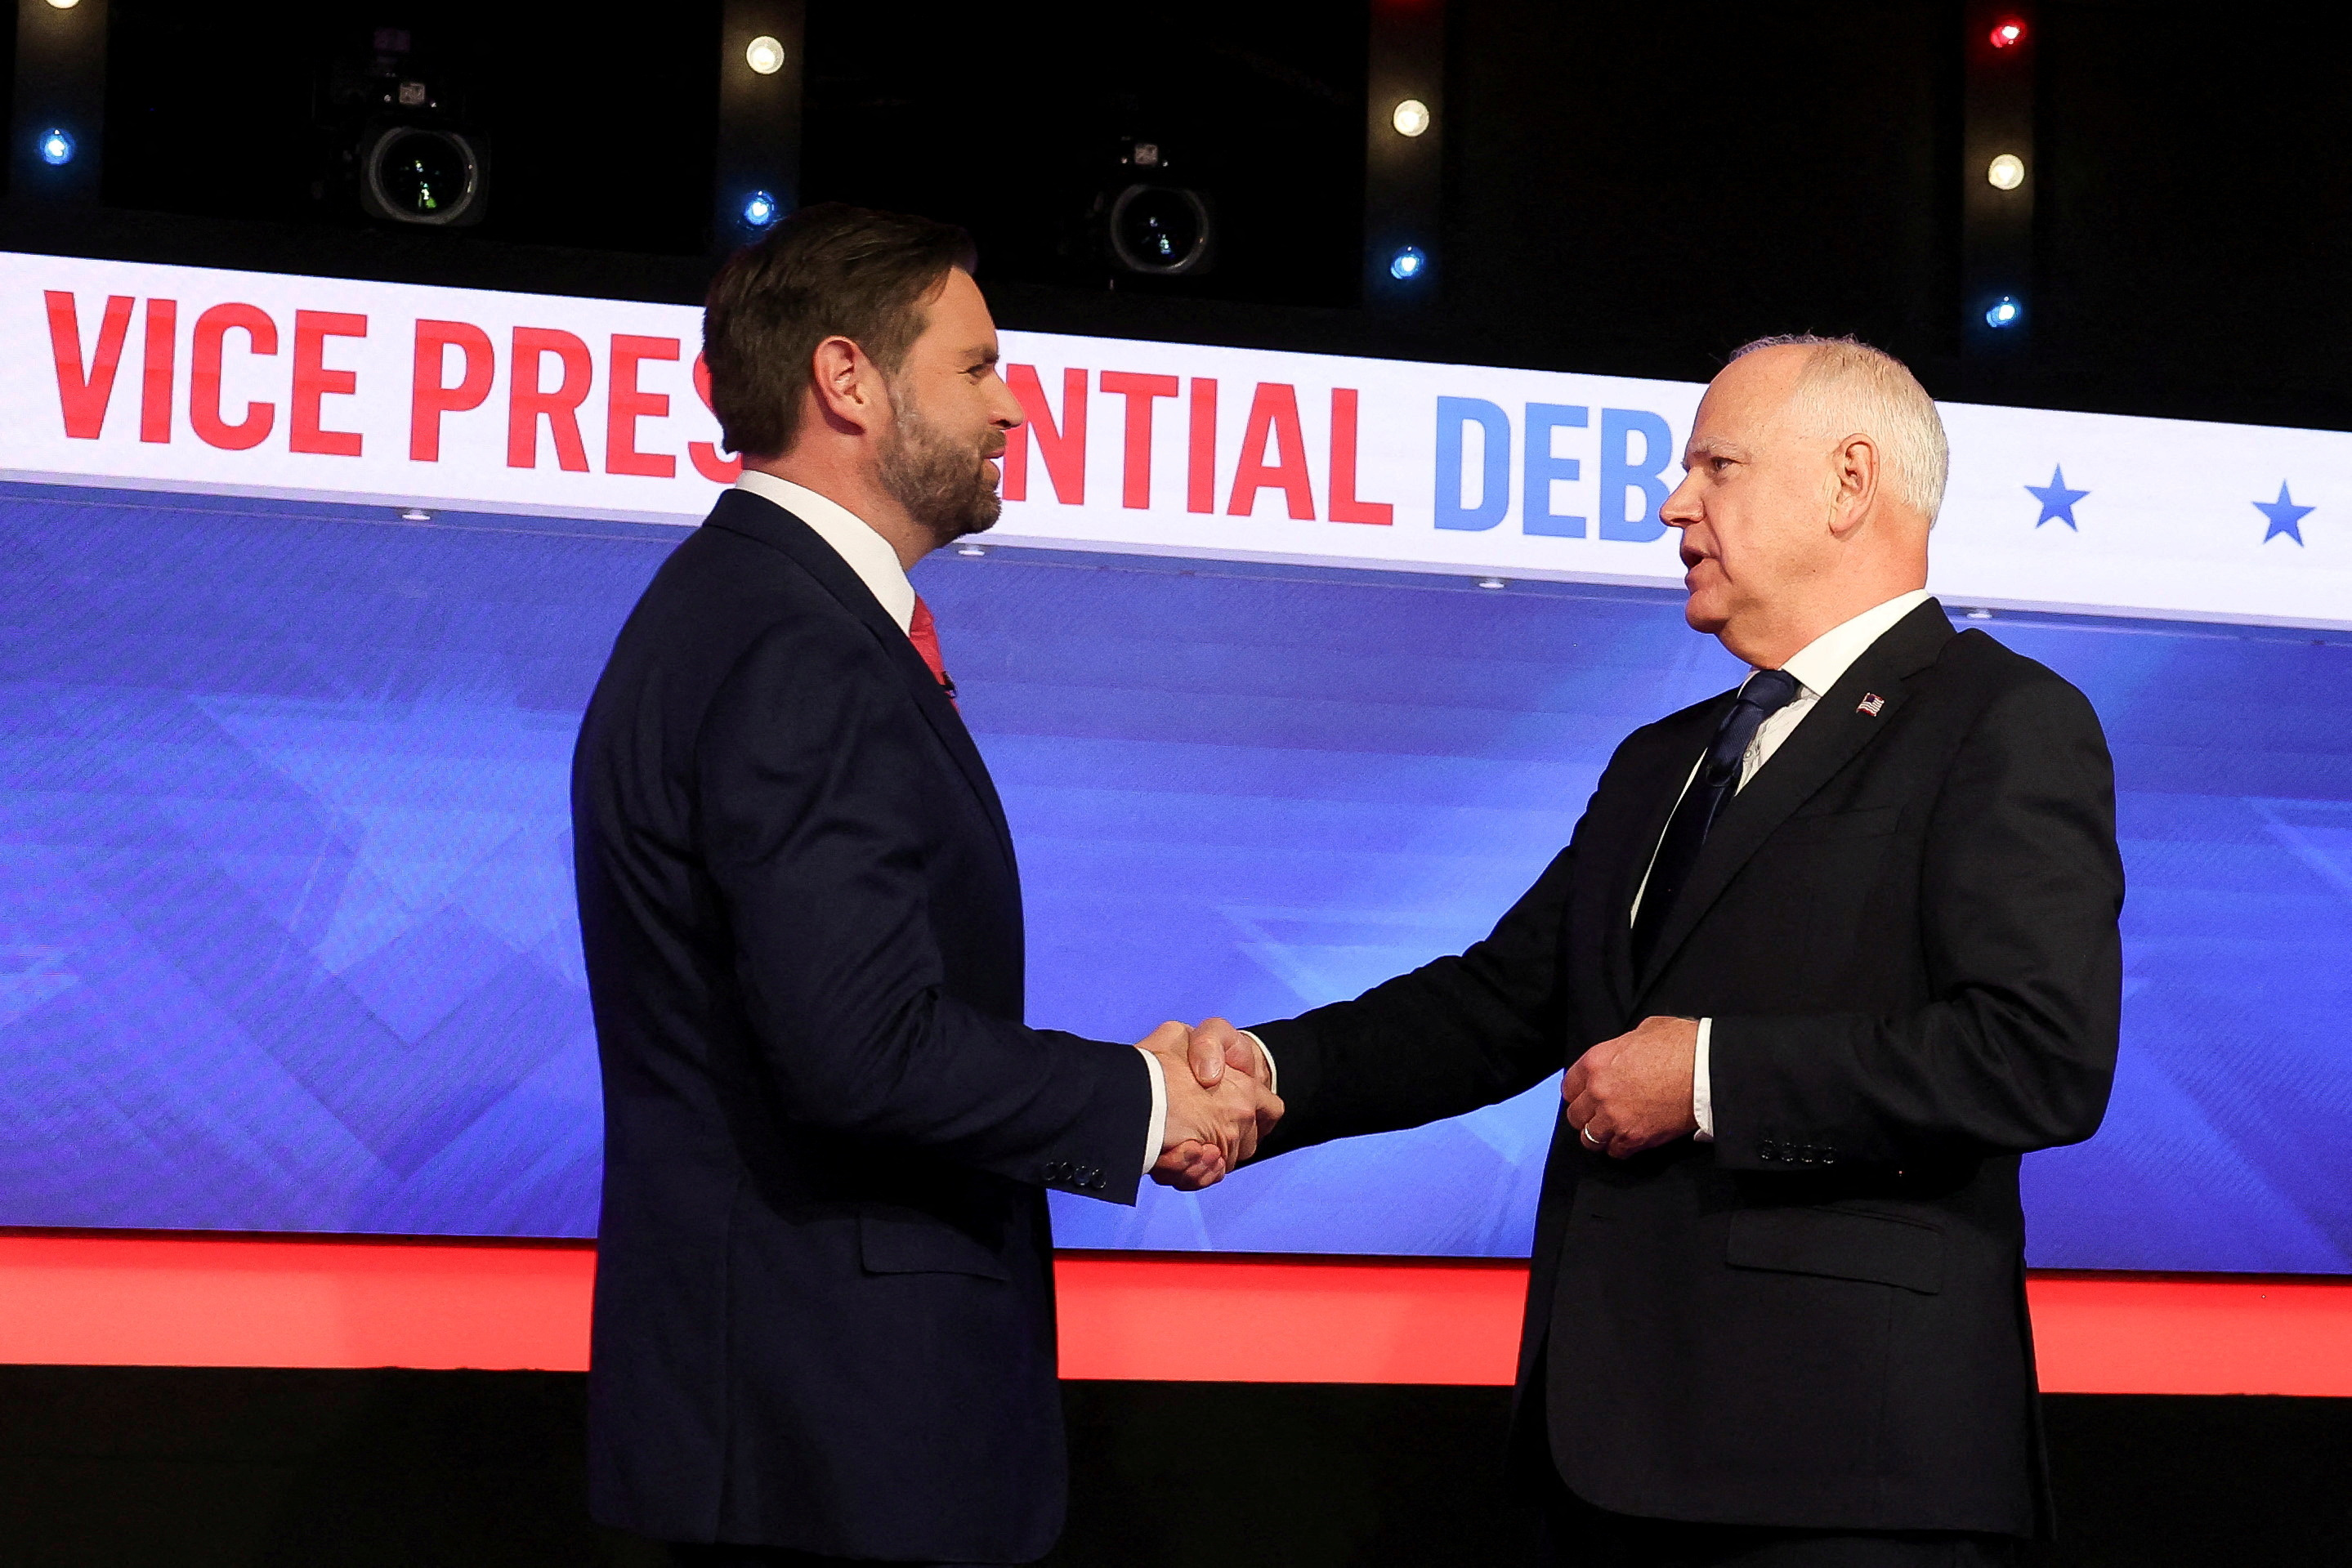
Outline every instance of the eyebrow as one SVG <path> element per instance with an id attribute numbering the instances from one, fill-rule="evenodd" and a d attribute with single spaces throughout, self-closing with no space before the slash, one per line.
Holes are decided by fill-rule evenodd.
<path id="1" fill-rule="evenodd" d="M 1687 468 L 1692 461 L 1701 456 L 1723 456 L 1744 461 L 1748 455 L 1743 447 L 1733 442 L 1717 437 L 1700 439 L 1695 438 L 1686 447 L 1683 465 Z"/>
<path id="2" fill-rule="evenodd" d="M 967 351 L 967 358 L 977 364 L 992 365 L 1000 362 L 1001 353 L 999 346 L 993 343 Z"/>

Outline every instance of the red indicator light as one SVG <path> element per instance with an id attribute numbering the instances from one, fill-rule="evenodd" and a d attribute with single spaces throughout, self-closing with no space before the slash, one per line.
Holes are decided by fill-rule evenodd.
<path id="1" fill-rule="evenodd" d="M 2027 30 L 2022 21 L 2009 19 L 2000 23 L 1990 31 L 1990 41 L 1994 48 L 2007 48 L 2021 44 L 2025 38 Z"/>

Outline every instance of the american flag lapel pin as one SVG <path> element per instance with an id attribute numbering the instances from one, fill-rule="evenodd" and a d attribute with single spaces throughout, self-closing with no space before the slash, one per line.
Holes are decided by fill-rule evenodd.
<path id="1" fill-rule="evenodd" d="M 1879 716 L 1885 706 L 1885 699 L 1876 693 L 1866 693 L 1857 706 L 1856 711 L 1864 715 L 1874 717 Z"/>

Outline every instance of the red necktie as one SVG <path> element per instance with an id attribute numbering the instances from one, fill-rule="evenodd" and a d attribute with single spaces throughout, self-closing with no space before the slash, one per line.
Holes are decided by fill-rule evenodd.
<path id="1" fill-rule="evenodd" d="M 919 595 L 915 601 L 908 633 L 914 647 L 952 704 L 956 698 L 956 687 L 945 671 L 933 615 L 926 602 Z"/>

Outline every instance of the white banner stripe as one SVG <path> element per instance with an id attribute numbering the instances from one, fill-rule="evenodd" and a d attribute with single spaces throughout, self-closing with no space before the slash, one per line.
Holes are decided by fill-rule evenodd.
<path id="1" fill-rule="evenodd" d="M 693 375 L 701 322 L 695 308 L 0 253 L 0 473 L 14 480 L 690 525 L 732 474 Z M 1682 579 L 1673 535 L 1654 520 L 1702 388 L 1691 383 L 1006 331 L 1005 370 L 1034 415 L 1008 460 L 1003 542 L 1095 550 L 1671 587 Z M 1945 403 L 1954 475 L 1934 549 L 1934 588 L 1955 604 L 2321 627 L 2352 627 L 2352 434 Z"/>

